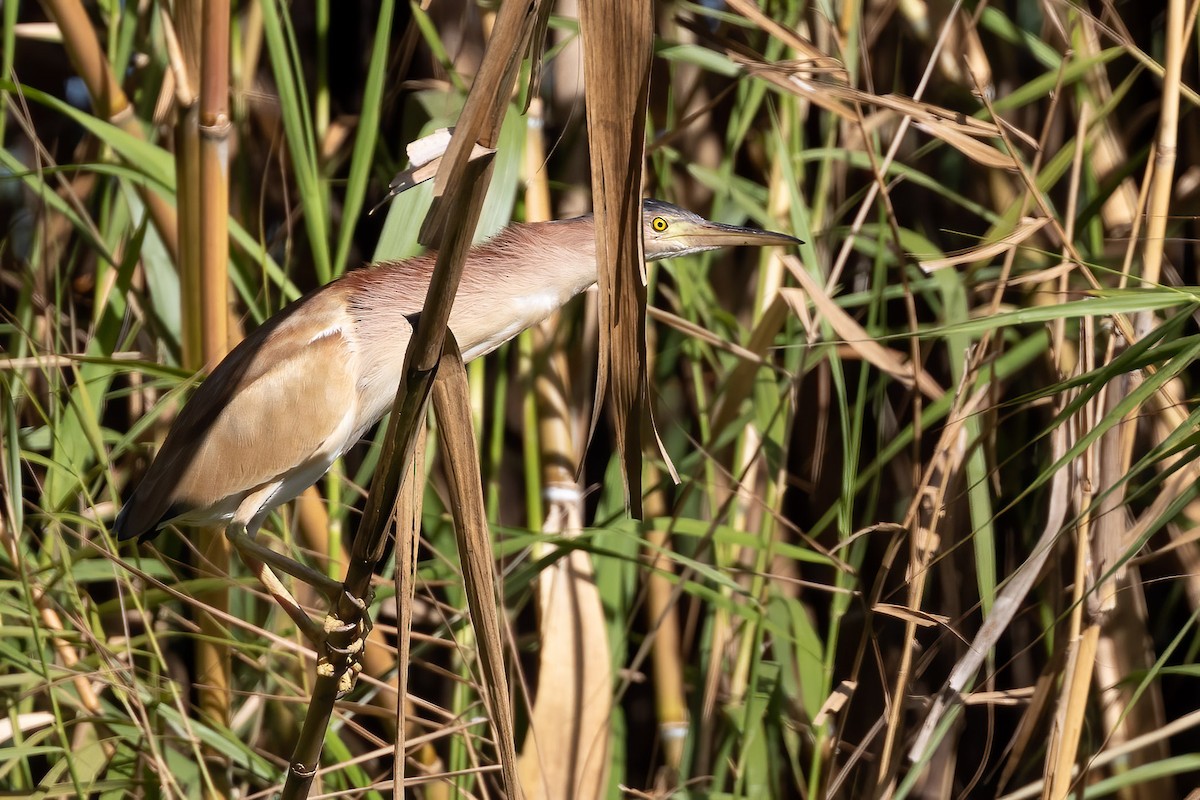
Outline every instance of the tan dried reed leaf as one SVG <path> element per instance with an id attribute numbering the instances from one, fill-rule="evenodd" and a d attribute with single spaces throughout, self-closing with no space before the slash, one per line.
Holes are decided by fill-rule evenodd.
<path id="1" fill-rule="evenodd" d="M 931 399 L 941 398 L 945 392 L 936 381 L 918 365 L 907 363 L 899 354 L 875 341 L 860 325 L 835 303 L 818 282 L 812 278 L 794 256 L 785 256 L 784 260 L 802 288 L 783 288 L 780 293 L 793 309 L 798 309 L 811 300 L 818 310 L 829 322 L 839 337 L 865 360 L 910 387 L 916 386 L 922 393 Z"/>
<path id="2" fill-rule="evenodd" d="M 876 613 L 895 618 L 908 622 L 920 627 L 928 627 L 947 626 L 951 618 L 944 615 L 939 615 L 890 603 L 878 603 L 872 609 Z"/>
<path id="3" fill-rule="evenodd" d="M 958 265 L 987 261 L 999 256 L 1020 245 L 1043 228 L 1050 220 L 1044 217 L 1040 218 L 1023 217 L 1012 231 L 1000 239 L 961 251 L 954 255 L 932 259 L 918 260 L 918 264 L 925 273 L 931 273 L 937 270 Z"/>
<path id="4" fill-rule="evenodd" d="M 843 680 L 829 695 L 813 719 L 813 727 L 822 726 L 829 717 L 837 713 L 852 698 L 857 686 L 857 681 Z"/>
<path id="5" fill-rule="evenodd" d="M 918 120 L 913 123 L 917 129 L 943 141 L 977 163 L 987 167 L 1012 171 L 1016 171 L 1018 167 L 1013 156 L 974 138 L 954 126 L 941 121 L 936 122 Z"/>
<path id="6" fill-rule="evenodd" d="M 589 800 L 605 797 L 608 777 L 608 726 L 612 711 L 613 689 L 605 616 L 588 553 L 576 549 L 539 575 L 539 628 L 541 632 L 538 675 L 539 690 L 533 708 L 529 732 L 519 760 L 519 771 L 530 800 L 551 800 L 567 797 Z M 582 515 L 552 507 L 550 517 L 575 518 L 577 526 Z M 546 533 L 560 526 L 547 519 Z M 563 533 L 572 536 L 569 523 Z"/>
<path id="7" fill-rule="evenodd" d="M 1015 706 L 1027 703 L 1034 695 L 1035 687 L 1021 687 L 1012 689 L 989 691 L 978 691 L 963 695 L 964 705 L 980 705 Z"/>
<path id="8" fill-rule="evenodd" d="M 1010 170 L 1018 168 L 1013 157 L 995 147 L 975 140 L 981 138 L 997 138 L 1001 136 L 1001 125 L 897 94 L 876 95 L 832 80 L 816 78 L 822 71 L 823 62 L 765 62 L 741 52 L 731 51 L 726 54 L 749 73 L 768 81 L 846 120 L 858 123 L 863 107 L 883 109 L 910 117 L 918 128 L 964 153 L 968 157 L 986 166 Z M 1010 125 L 1002 122 L 1004 133 L 1035 149 L 1039 146 L 1034 138 Z"/>
<path id="9" fill-rule="evenodd" d="M 442 464 L 447 480 L 448 502 L 452 514 L 469 608 L 479 647 L 478 651 L 485 680 L 485 694 L 496 733 L 496 742 L 506 794 L 511 798 L 523 797 L 517 772 L 513 725 L 513 711 L 505 674 L 494 569 L 495 565 L 482 488 L 482 481 L 473 429 L 470 394 L 465 367 L 452 333 L 447 332 L 442 356 L 433 386 L 432 399 L 438 425 L 438 441 Z"/>
<path id="10" fill-rule="evenodd" d="M 766 32 L 800 54 L 806 59 L 815 61 L 825 59 L 836 62 L 844 74 L 845 70 L 841 62 L 826 55 L 815 45 L 802 37 L 793 30 L 767 15 L 751 0 L 728 0 L 728 5 L 740 14 L 753 22 Z"/>
<path id="11" fill-rule="evenodd" d="M 545 49 L 545 44 L 548 32 L 548 24 L 553 4 L 547 2 L 540 5 L 536 14 L 534 23 L 529 42 L 529 56 L 531 63 L 528 91 L 526 95 L 526 103 L 522 113 L 528 112 L 531 104 L 537 99 L 541 97 L 543 62 L 541 56 Z"/>
<path id="12" fill-rule="evenodd" d="M 584 0 L 580 5 L 587 116 L 597 248 L 600 319 L 600 344 L 595 410 L 590 428 L 594 431 L 608 386 L 616 443 L 622 458 L 627 507 L 633 516 L 641 517 L 641 423 L 646 394 L 646 348 L 645 329 L 646 287 L 641 226 L 641 191 L 650 62 L 653 42 L 653 18 L 650 0 Z"/>
<path id="13" fill-rule="evenodd" d="M 662 309 L 651 306 L 647 308 L 648 316 L 654 320 L 663 323 L 716 349 L 722 350 L 759 366 L 770 366 L 764 359 L 762 354 L 727 340 L 717 335 L 697 324 Z"/>

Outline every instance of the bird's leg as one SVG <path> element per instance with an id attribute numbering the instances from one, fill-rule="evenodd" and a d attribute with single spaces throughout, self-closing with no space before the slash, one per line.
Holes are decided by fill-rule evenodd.
<path id="1" fill-rule="evenodd" d="M 330 652 L 350 665 L 343 673 L 343 685 L 339 687 L 339 697 L 352 689 L 361 666 L 359 662 L 371 625 L 367 602 L 346 592 L 342 584 L 307 566 L 281 555 L 256 541 L 253 534 L 243 523 L 233 523 L 226 528 L 227 537 L 240 556 L 283 610 L 295 623 L 308 640 L 324 652 L 319 656 L 318 672 L 333 670 Z M 330 610 L 323 623 L 316 622 L 305 611 L 273 570 L 272 566 L 287 574 L 307 582 L 330 595 Z M 339 599 L 342 595 L 357 612 L 358 619 L 347 622 L 338 617 Z M 330 641 L 331 637 L 348 642 L 345 646 L 336 646 Z"/>
<path id="2" fill-rule="evenodd" d="M 307 639 L 315 645 L 322 643 L 326 635 L 324 627 L 311 618 L 271 568 L 259 557 L 254 549 L 245 547 L 248 541 L 253 542 L 244 524 L 234 523 L 226 527 L 226 536 L 243 561 L 251 570 L 285 613 L 290 617 Z"/>
<path id="3" fill-rule="evenodd" d="M 330 602 L 331 613 L 325 624 L 326 632 L 337 630 L 348 631 L 351 627 L 363 625 L 368 633 L 371 625 L 367 602 L 347 594 L 342 583 L 311 567 L 287 557 L 258 542 L 252 532 L 243 526 L 233 541 L 243 558 L 248 557 L 304 582 L 321 592 Z M 336 615 L 335 611 L 343 595 L 357 611 L 358 620 L 342 621 Z M 279 578 L 272 573 L 272 577 L 277 584 Z"/>
<path id="4" fill-rule="evenodd" d="M 252 558 L 256 561 L 293 577 L 311 586 L 331 601 L 335 601 L 343 591 L 343 584 L 320 571 L 286 556 L 258 542 L 254 534 L 243 525 L 233 523 L 227 530 L 228 538 L 244 558 Z"/>

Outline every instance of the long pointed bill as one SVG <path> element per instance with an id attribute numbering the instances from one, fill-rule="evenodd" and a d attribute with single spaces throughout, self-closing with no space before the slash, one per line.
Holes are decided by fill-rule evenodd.
<path id="1" fill-rule="evenodd" d="M 804 244 L 802 240 L 785 234 L 753 228 L 730 225 L 709 221 L 690 229 L 680 237 L 691 247 L 707 249 L 731 246 L 762 246 Z"/>

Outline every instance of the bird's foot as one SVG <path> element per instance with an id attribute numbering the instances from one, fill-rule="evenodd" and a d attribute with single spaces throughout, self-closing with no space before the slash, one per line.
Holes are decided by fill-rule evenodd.
<path id="1" fill-rule="evenodd" d="M 368 601 L 344 591 L 340 602 L 335 602 L 323 623 L 324 637 L 324 652 L 318 664 L 318 675 L 325 677 L 338 677 L 338 698 L 346 695 L 353 689 L 358 675 L 362 670 L 361 660 L 372 625 Z M 352 619 L 342 620 L 340 609 L 347 606 L 355 611 L 347 615 Z"/>

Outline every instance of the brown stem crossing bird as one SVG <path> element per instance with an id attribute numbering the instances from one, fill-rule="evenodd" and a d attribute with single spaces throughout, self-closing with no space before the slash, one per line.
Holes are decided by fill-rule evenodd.
<path id="1" fill-rule="evenodd" d="M 152 538 L 166 524 L 222 525 L 238 553 L 308 636 L 319 641 L 322 631 L 300 608 L 272 570 L 279 569 L 331 595 L 342 590 L 334 580 L 255 541 L 257 530 L 269 513 L 310 486 L 390 409 L 403 374 L 405 355 L 413 330 L 410 318 L 422 309 L 435 261 L 433 254 L 356 270 L 295 301 L 252 332 L 211 371 L 174 422 L 157 457 L 113 524 L 119 540 Z M 466 361 L 486 354 L 546 317 L 597 281 L 593 218 L 586 216 L 563 221 L 514 225 L 469 252 L 449 321 Z M 646 200 L 642 211 L 646 260 L 656 260 L 734 245 L 781 245 L 801 243 L 789 235 L 711 222 L 665 202 Z"/>

